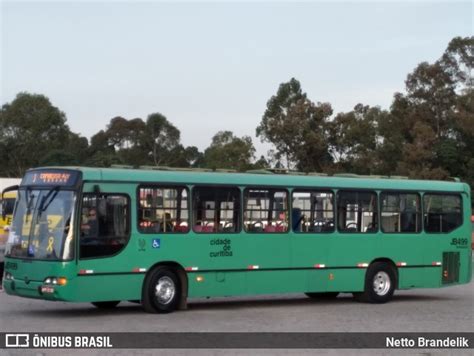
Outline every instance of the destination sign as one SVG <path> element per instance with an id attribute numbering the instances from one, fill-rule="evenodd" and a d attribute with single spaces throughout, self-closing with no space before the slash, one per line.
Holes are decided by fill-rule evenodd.
<path id="1" fill-rule="evenodd" d="M 78 180 L 80 173 L 77 171 L 46 170 L 34 170 L 26 173 L 22 181 L 22 185 L 49 186 L 75 186 Z"/>

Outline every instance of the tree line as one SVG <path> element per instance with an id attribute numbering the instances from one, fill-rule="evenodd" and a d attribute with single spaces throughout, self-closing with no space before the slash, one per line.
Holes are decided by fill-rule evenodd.
<path id="1" fill-rule="evenodd" d="M 422 62 L 406 77 L 404 93 L 395 93 L 389 109 L 358 104 L 349 112 L 334 113 L 330 102 L 313 102 L 304 91 L 300 82 L 295 77 L 279 86 L 276 93 L 268 100 L 265 111 L 256 128 L 256 136 L 263 141 L 271 143 L 273 148 L 266 157 L 256 158 L 254 145 L 250 136 L 239 137 L 228 131 L 217 132 L 207 148 L 201 152 L 196 146 L 185 146 L 181 141 L 179 129 L 161 113 L 151 113 L 146 119 L 115 117 L 89 140 L 70 130 L 65 114 L 43 95 L 20 92 L 12 102 L 4 104 L 0 111 L 0 153 L 1 157 L 0 176 L 21 177 L 27 168 L 38 166 L 75 165 L 106 167 L 113 165 L 189 167 L 217 169 L 222 168 L 240 170 L 275 168 L 332 174 L 343 172 L 396 176 L 427 179 L 448 179 L 455 176 L 474 185 L 474 91 L 471 73 L 474 63 L 474 37 L 457 37 L 451 40 L 442 56 L 435 63 Z"/>

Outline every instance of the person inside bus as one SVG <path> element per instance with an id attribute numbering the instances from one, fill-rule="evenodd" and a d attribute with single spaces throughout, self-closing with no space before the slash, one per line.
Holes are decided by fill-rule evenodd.
<path id="1" fill-rule="evenodd" d="M 161 225 L 161 232 L 173 232 L 173 224 L 172 220 L 171 215 L 169 212 L 165 212 L 163 215 L 163 219 Z"/>
<path id="2" fill-rule="evenodd" d="M 81 236 L 88 237 L 97 237 L 98 232 L 98 228 L 97 211 L 95 208 L 90 208 L 86 216 L 86 222 L 81 225 Z"/>

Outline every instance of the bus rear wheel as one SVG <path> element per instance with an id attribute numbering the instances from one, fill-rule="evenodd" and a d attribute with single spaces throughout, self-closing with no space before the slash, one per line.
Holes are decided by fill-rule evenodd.
<path id="1" fill-rule="evenodd" d="M 92 302 L 92 304 L 96 307 L 100 309 L 112 309 L 116 307 L 120 302 L 121 301 L 105 301 L 103 302 Z"/>
<path id="2" fill-rule="evenodd" d="M 151 313 L 169 313 L 176 309 L 178 305 L 181 292 L 181 287 L 177 276 L 174 271 L 166 267 L 158 267 L 151 272 L 146 279 L 143 291 L 142 304 L 145 311 Z"/>
<path id="3" fill-rule="evenodd" d="M 375 303 L 386 303 L 391 299 L 394 293 L 396 285 L 396 271 L 390 264 L 383 262 L 375 262 L 368 267 L 366 274 L 364 292 L 353 293 L 356 300 L 360 302 Z"/>
<path id="4" fill-rule="evenodd" d="M 335 299 L 339 294 L 339 292 L 308 292 L 304 294 L 309 297 L 309 298 L 325 300 Z"/>

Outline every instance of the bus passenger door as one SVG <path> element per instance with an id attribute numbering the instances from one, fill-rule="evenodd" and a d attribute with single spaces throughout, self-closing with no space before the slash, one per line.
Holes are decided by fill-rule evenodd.
<path id="1" fill-rule="evenodd" d="M 135 185 L 102 183 L 100 184 L 86 183 L 83 190 L 82 200 L 80 205 L 77 249 L 78 253 L 78 292 L 84 299 L 101 301 L 110 300 L 136 299 L 139 288 L 131 287 L 138 283 L 131 273 L 133 268 L 133 252 L 130 245 L 132 244 L 131 224 L 135 197 Z M 118 285 L 129 285 L 131 288 L 119 288 Z"/>

